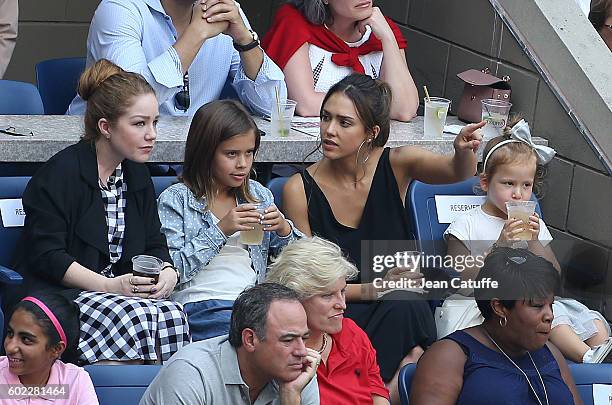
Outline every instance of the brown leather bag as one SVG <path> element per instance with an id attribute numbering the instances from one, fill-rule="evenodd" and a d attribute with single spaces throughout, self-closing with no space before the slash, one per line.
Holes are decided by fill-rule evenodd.
<path id="1" fill-rule="evenodd" d="M 481 121 L 481 113 L 482 109 L 481 100 L 486 99 L 497 99 L 510 101 L 511 89 L 509 84 L 510 76 L 505 76 L 501 79 L 490 74 L 487 67 L 481 71 L 475 69 L 471 69 L 457 74 L 460 79 L 465 82 L 465 86 L 461 98 L 457 115 L 459 119 L 465 122 L 477 122 Z"/>

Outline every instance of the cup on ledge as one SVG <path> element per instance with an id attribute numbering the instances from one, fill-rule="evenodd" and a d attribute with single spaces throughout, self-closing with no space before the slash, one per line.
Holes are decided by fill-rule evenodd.
<path id="1" fill-rule="evenodd" d="M 271 114 L 271 128 L 272 136 L 281 137 L 285 137 L 289 136 L 292 121 L 297 103 L 296 101 L 287 99 L 286 102 L 277 103 L 273 103 Z"/>
<path id="2" fill-rule="evenodd" d="M 425 98 L 424 125 L 424 139 L 441 139 L 446 121 L 447 115 L 451 102 L 450 100 L 443 98 L 435 97 Z"/>
<path id="3" fill-rule="evenodd" d="M 490 139 L 502 135 L 503 128 L 506 126 L 510 110 L 512 103 L 503 100 L 491 99 L 481 99 L 482 109 L 481 115 L 482 119 L 487 122 L 484 128 L 484 139 Z"/>
<path id="4" fill-rule="evenodd" d="M 513 201 L 507 201 L 506 204 L 508 219 L 514 218 L 515 219 L 519 219 L 523 222 L 524 226 L 524 230 L 517 235 L 518 240 L 532 240 L 532 235 L 529 229 L 529 217 L 533 215 L 535 210 L 536 205 L 535 201 Z"/>
<path id="5" fill-rule="evenodd" d="M 246 245 L 261 245 L 263 241 L 264 232 L 262 224 L 256 223 L 258 224 L 253 224 L 253 229 L 245 231 L 240 231 L 239 242 Z M 267 207 L 260 203 L 261 204 L 253 204 L 257 206 L 256 210 L 263 215 L 265 208 Z"/>
<path id="6" fill-rule="evenodd" d="M 133 275 L 143 277 L 149 277 L 154 279 L 156 284 L 158 281 L 160 272 L 162 268 L 163 262 L 162 260 L 156 257 L 148 255 L 137 255 L 132 258 L 133 268 Z"/>

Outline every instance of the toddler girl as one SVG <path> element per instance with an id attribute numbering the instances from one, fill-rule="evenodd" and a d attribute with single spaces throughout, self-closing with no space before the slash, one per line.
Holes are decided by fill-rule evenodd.
<path id="1" fill-rule="evenodd" d="M 453 256 L 486 255 L 493 246 L 511 246 L 516 243 L 519 234 L 524 231 L 524 223 L 518 218 L 508 218 L 506 207 L 508 201 L 525 201 L 530 200 L 534 186 L 542 181 L 543 166 L 553 158 L 555 152 L 552 148 L 533 144 L 528 124 L 523 120 L 505 128 L 504 135 L 491 140 L 483 152 L 484 159 L 480 176 L 480 186 L 487 196 L 485 203 L 465 213 L 453 222 L 445 232 L 445 237 L 448 243 L 448 253 Z M 576 362 L 601 362 L 612 348 L 612 340 L 608 339 L 610 335 L 610 327 L 604 317 L 575 300 L 556 297 L 553 305 L 554 319 L 549 339 L 560 349 L 564 356 Z M 524 242 L 530 251 L 547 259 L 560 271 L 560 266 L 549 244 L 553 238 L 544 223 L 535 212 L 530 218 L 529 229 L 531 240 Z M 462 272 L 462 278 L 476 278 L 479 267 L 471 267 Z"/>

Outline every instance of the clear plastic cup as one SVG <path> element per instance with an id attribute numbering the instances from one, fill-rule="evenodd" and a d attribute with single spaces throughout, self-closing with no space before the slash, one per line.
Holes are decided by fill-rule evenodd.
<path id="1" fill-rule="evenodd" d="M 481 100 L 482 108 L 481 119 L 487 122 L 483 130 L 485 139 L 490 139 L 502 135 L 503 128 L 506 126 L 510 110 L 512 103 L 503 100 L 490 99 Z"/>
<path id="2" fill-rule="evenodd" d="M 447 115 L 451 102 L 450 100 L 436 97 L 425 98 L 424 127 L 424 139 L 437 139 L 442 137 Z"/>
<path id="3" fill-rule="evenodd" d="M 521 240 L 532 240 L 532 235 L 529 229 L 529 224 L 530 222 L 529 217 L 533 215 L 535 210 L 536 205 L 536 201 L 507 201 L 506 204 L 508 219 L 514 218 L 515 219 L 519 219 L 523 222 L 524 226 L 524 230 L 517 235 L 517 238 Z"/>
<path id="4" fill-rule="evenodd" d="M 162 269 L 163 261 L 157 257 L 146 255 L 137 255 L 132 258 L 133 268 L 133 275 L 143 277 L 149 277 L 154 279 L 156 283 L 157 283 L 161 269 Z"/>
<path id="5" fill-rule="evenodd" d="M 291 124 L 294 114 L 297 102 L 292 100 L 287 99 L 286 102 L 277 103 L 273 103 L 271 114 L 271 128 L 272 136 L 283 137 L 287 137 L 290 132 Z"/>
<path id="6" fill-rule="evenodd" d="M 263 241 L 264 231 L 262 224 L 256 223 L 258 224 L 253 224 L 253 229 L 246 231 L 240 231 L 239 242 L 246 245 L 261 245 Z M 266 207 L 262 204 L 254 204 L 257 206 L 256 210 L 263 215 Z"/>

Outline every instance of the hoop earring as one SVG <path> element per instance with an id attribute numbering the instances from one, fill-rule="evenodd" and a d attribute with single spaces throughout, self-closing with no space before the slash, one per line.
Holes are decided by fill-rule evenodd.
<path id="1" fill-rule="evenodd" d="M 363 147 L 366 142 L 366 140 L 363 140 L 358 149 L 356 159 L 356 163 L 358 164 L 359 155 L 361 152 L 362 147 Z M 371 149 L 372 149 L 371 144 L 369 146 L 369 150 L 367 153 L 367 155 L 363 161 L 363 164 L 365 164 L 369 158 Z"/>
<path id="2" fill-rule="evenodd" d="M 502 328 L 506 326 L 507 324 L 507 318 L 504 316 L 499 318 L 499 323 Z"/>

